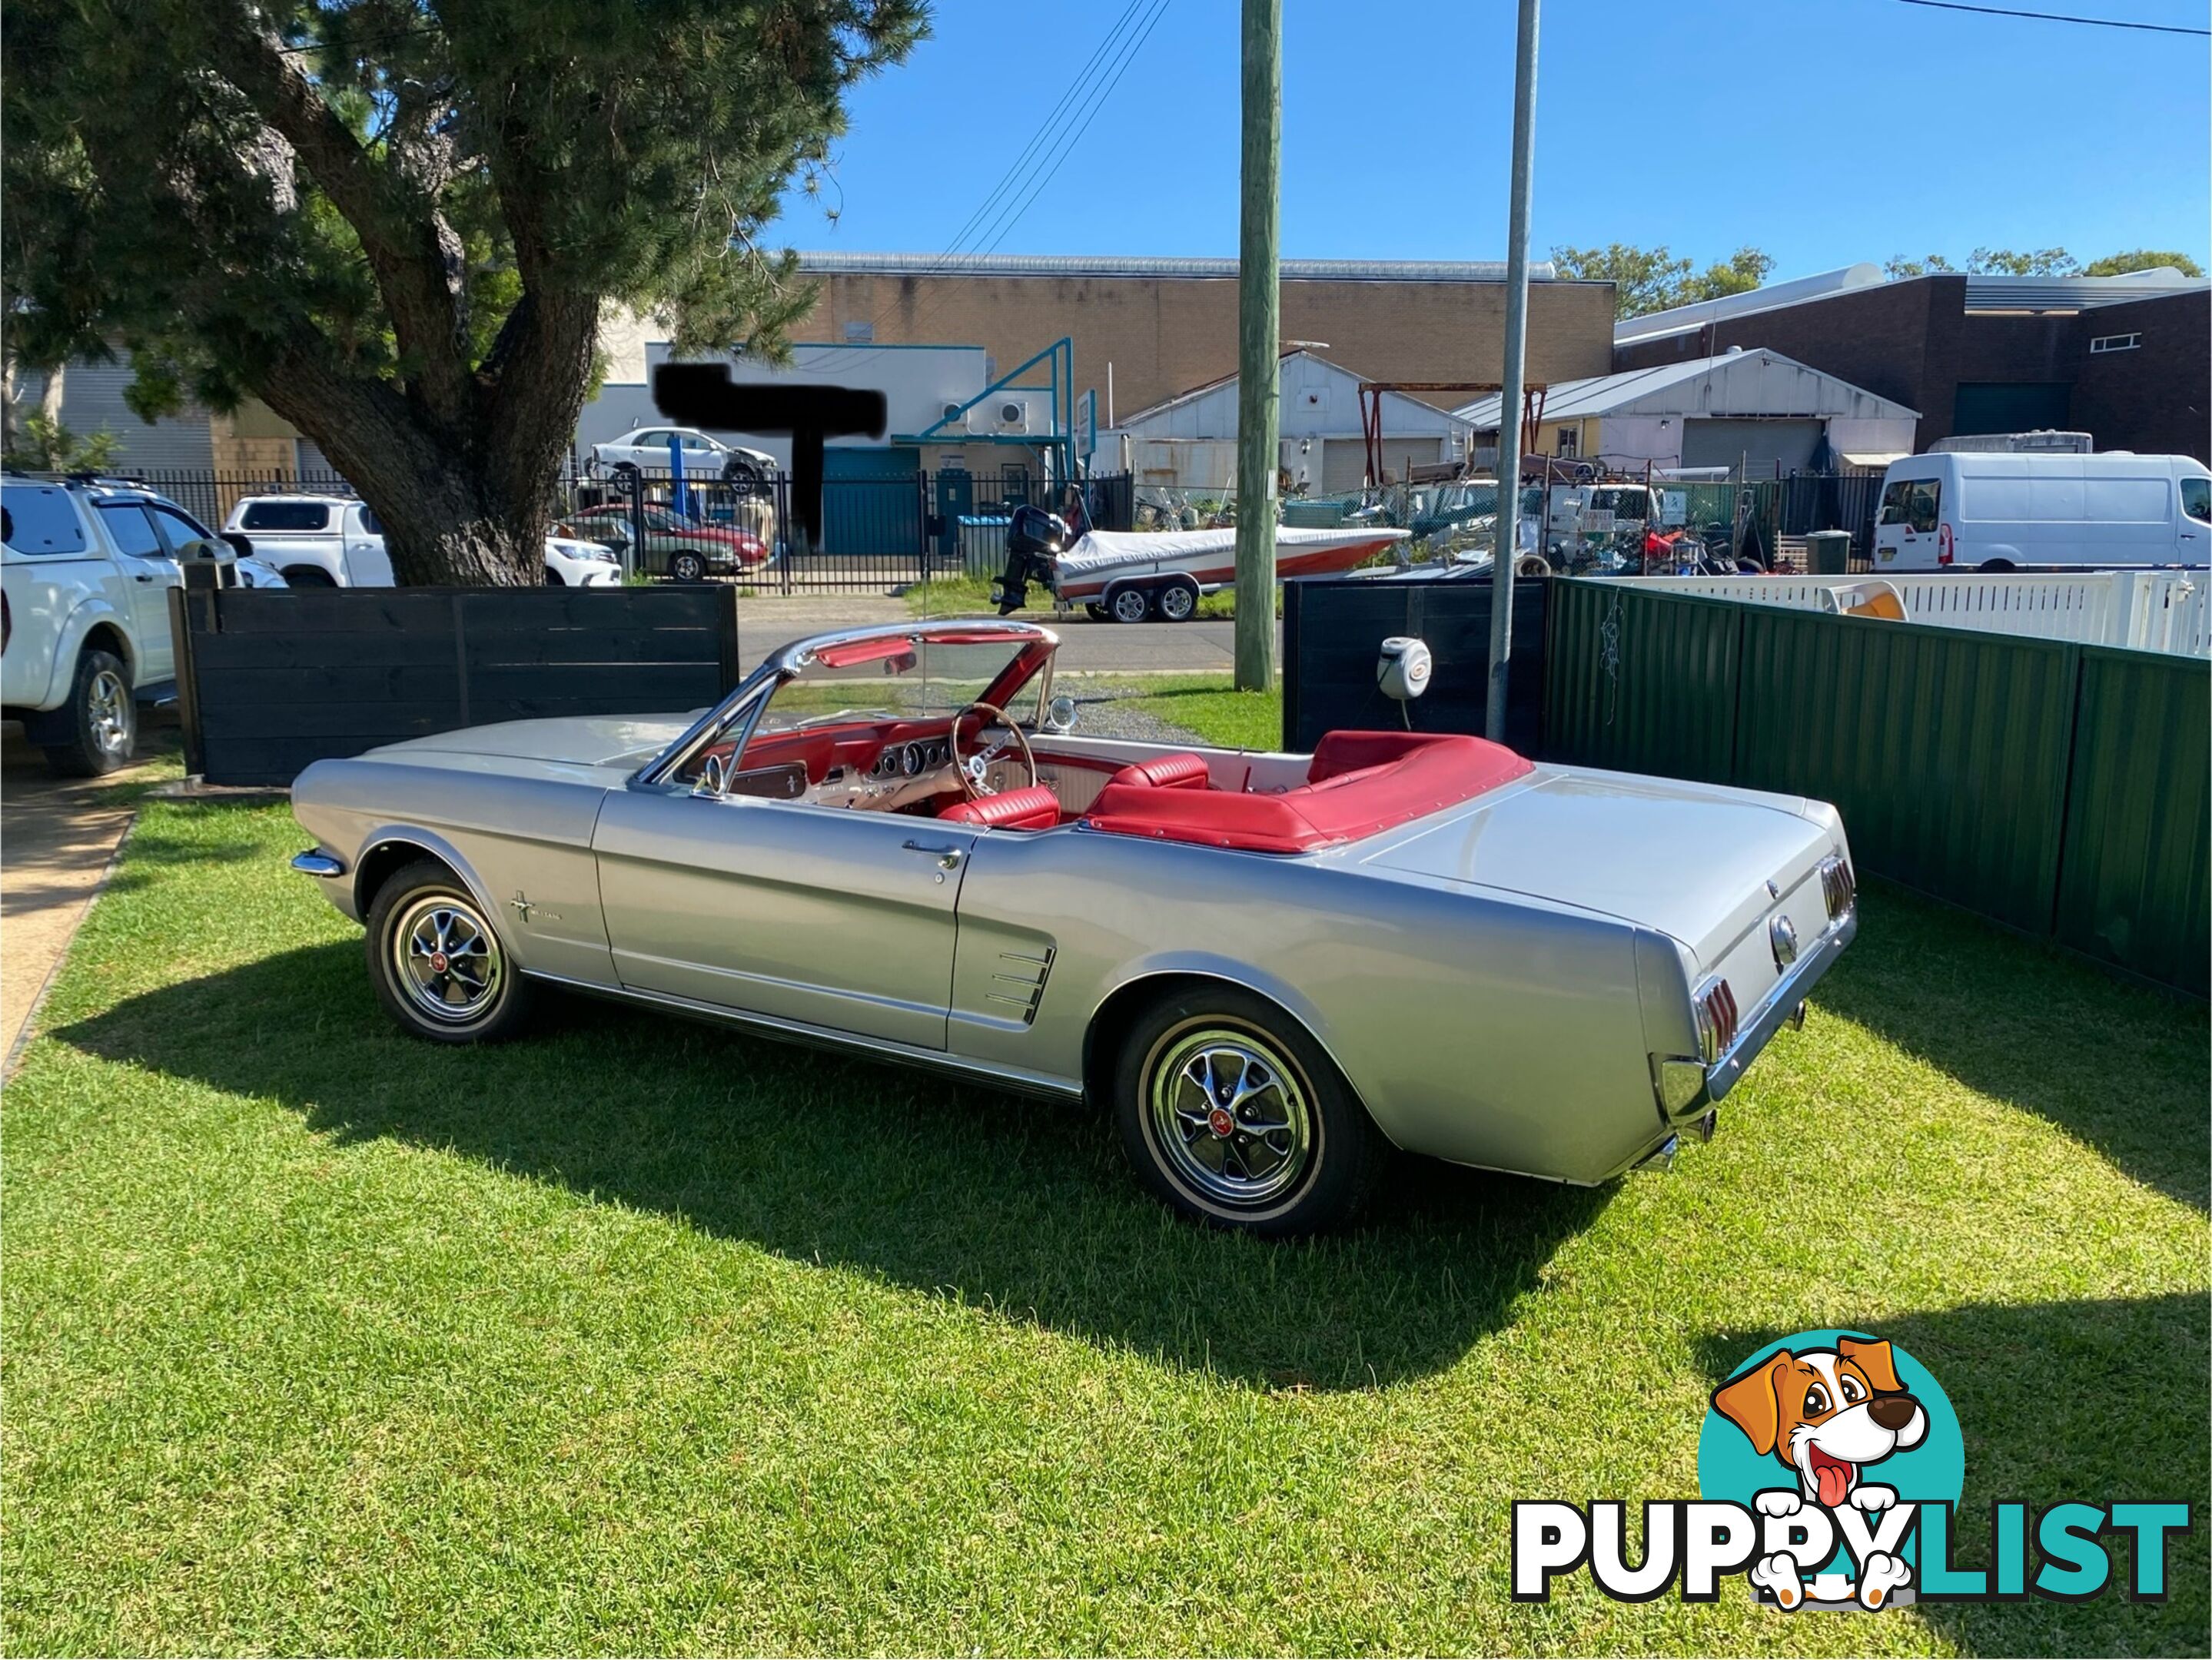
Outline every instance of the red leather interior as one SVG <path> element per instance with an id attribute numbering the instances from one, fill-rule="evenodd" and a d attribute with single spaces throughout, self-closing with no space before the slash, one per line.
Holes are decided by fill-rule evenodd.
<path id="1" fill-rule="evenodd" d="M 1059 800 L 1048 787 L 1033 786 L 962 801 L 940 812 L 937 816 L 941 821 L 975 824 L 994 829 L 1036 830 L 1053 828 L 1060 819 Z"/>
<path id="2" fill-rule="evenodd" d="M 1085 824 L 1101 830 L 1261 852 L 1298 853 L 1357 840 L 1473 798 L 1532 771 L 1532 763 L 1501 745 L 1463 735 L 1371 733 L 1330 733 L 1317 748 L 1307 785 L 1273 794 L 1256 794 L 1109 781 L 1083 818 Z"/>
<path id="3" fill-rule="evenodd" d="M 1210 768 L 1205 758 L 1193 752 L 1177 752 L 1127 764 L 1115 773 L 1109 783 L 1136 784 L 1166 788 L 1204 789 L 1211 787 Z"/>

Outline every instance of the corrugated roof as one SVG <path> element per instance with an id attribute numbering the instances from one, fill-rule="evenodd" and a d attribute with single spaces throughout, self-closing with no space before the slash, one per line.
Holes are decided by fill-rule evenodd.
<path id="1" fill-rule="evenodd" d="M 1614 344 L 1669 336 L 1711 322 L 1831 296 L 1836 294 L 1881 284 L 1884 279 L 1881 268 L 1863 261 L 1844 268 L 1625 319 L 1615 325 Z"/>
<path id="2" fill-rule="evenodd" d="M 1237 380 L 1239 375 L 1234 371 L 1199 384 L 1116 420 L 1116 430 L 1128 429 Z M 1364 385 L 1364 378 L 1307 348 L 1285 348 L 1279 352 L 1279 364 L 1297 358 L 1305 358 L 1347 380 Z M 1388 392 L 1388 397 L 1448 415 L 1453 413 L 1405 392 Z"/>
<path id="3" fill-rule="evenodd" d="M 801 271 L 813 275 L 857 274 L 1007 277 L 1013 276 L 1234 279 L 1239 271 L 1237 259 L 1079 255 L 960 255 L 814 251 L 799 253 Z M 1389 261 L 1286 259 L 1279 264 L 1282 280 L 1503 283 L 1507 270 L 1503 261 Z M 1557 281 L 1555 267 L 1547 260 L 1530 265 L 1531 280 Z"/>
<path id="4" fill-rule="evenodd" d="M 2205 279 L 2189 277 L 2174 267 L 2162 268 L 2107 277 L 2029 277 L 1969 275 L 1966 278 L 1964 309 L 1969 313 L 2015 311 L 2075 311 L 2209 287 Z"/>
<path id="5" fill-rule="evenodd" d="M 1614 414 L 1684 384 L 1718 376 L 1723 396 L 1698 399 L 1699 407 L 1690 407 L 1690 398 L 1662 398 L 1643 412 L 1727 416 L 1808 416 L 1838 414 L 1868 418 L 1917 418 L 1917 411 L 1778 353 L 1761 349 L 1735 351 L 1662 366 L 1552 384 L 1544 395 L 1541 417 L 1547 422 Z M 1498 429 L 1501 394 L 1491 394 L 1453 411 L 1481 432 Z"/>

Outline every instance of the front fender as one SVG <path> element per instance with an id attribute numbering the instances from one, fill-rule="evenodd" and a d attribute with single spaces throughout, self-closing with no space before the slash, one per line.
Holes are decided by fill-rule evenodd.
<path id="1" fill-rule="evenodd" d="M 75 675 L 77 660 L 92 629 L 104 623 L 111 628 L 122 642 L 122 655 L 134 687 L 138 682 L 140 658 L 135 630 L 128 617 L 104 596 L 90 595 L 79 603 L 63 623 L 58 648 L 49 668 L 47 686 L 37 706 L 44 709 L 57 707 L 66 698 Z"/>

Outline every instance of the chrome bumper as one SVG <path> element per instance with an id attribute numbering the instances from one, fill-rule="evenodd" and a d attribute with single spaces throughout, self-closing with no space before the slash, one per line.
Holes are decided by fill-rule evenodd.
<path id="1" fill-rule="evenodd" d="M 1855 907 L 1815 939 L 1776 985 L 1754 1017 L 1740 1030 L 1733 1044 L 1707 1069 L 1703 1104 L 1709 1106 L 1722 1100 L 1781 1027 L 1790 1019 L 1812 989 L 1856 935 L 1858 918 Z"/>
<path id="2" fill-rule="evenodd" d="M 317 848 L 295 854 L 289 862 L 291 869 L 301 873 L 321 879 L 337 878 L 345 874 L 346 866 L 343 861 Z"/>

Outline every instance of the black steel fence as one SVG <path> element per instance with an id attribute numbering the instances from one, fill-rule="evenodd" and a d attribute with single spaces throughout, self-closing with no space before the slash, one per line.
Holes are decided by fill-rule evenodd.
<path id="1" fill-rule="evenodd" d="M 682 581 L 727 579 L 772 591 L 886 588 L 955 574 L 994 575 L 1003 562 L 1006 526 L 1016 507 L 1031 504 L 1060 514 L 1079 529 L 1128 530 L 1134 527 L 1134 493 L 1127 473 L 1066 483 L 1016 466 L 989 473 L 957 468 L 867 471 L 864 452 L 832 452 L 834 472 L 823 480 L 818 535 L 809 536 L 794 508 L 793 480 L 787 473 L 678 479 L 665 470 L 567 471 L 554 483 L 551 504 L 559 532 L 613 546 L 639 576 Z M 267 495 L 356 496 L 352 485 L 334 472 L 298 476 L 203 470 L 140 470 L 102 475 L 158 492 L 216 530 L 240 500 Z"/>
<path id="2" fill-rule="evenodd" d="M 881 588 L 957 575 L 994 575 L 1003 564 L 1006 530 L 1014 509 L 1030 504 L 1060 514 L 1076 529 L 1127 530 L 1133 527 L 1133 494 L 1127 474 L 1065 483 L 1018 468 L 988 473 L 948 468 L 870 472 L 842 470 L 823 481 L 817 526 L 810 532 L 790 474 L 776 473 L 696 479 L 636 469 L 564 478 L 562 524 L 571 534 L 611 545 L 641 574 L 687 580 L 722 575 L 768 592 Z"/>

